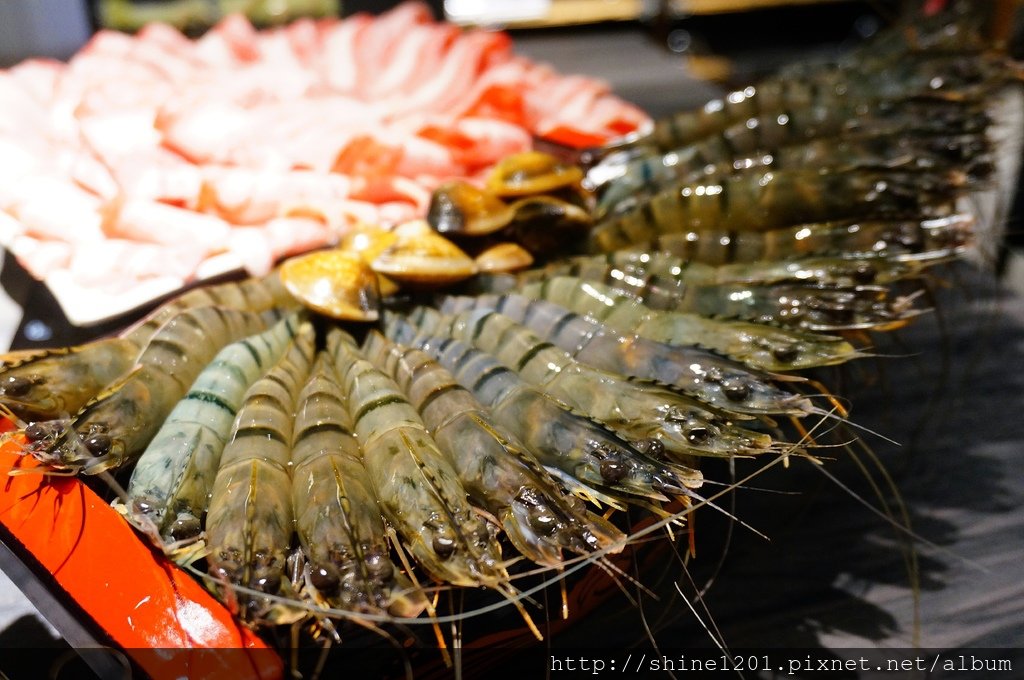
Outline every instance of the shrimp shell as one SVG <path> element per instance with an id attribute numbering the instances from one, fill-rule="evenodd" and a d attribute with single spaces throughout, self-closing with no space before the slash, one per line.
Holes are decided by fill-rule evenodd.
<path id="1" fill-rule="evenodd" d="M 264 311 L 277 307 L 294 306 L 295 302 L 280 285 L 275 273 L 263 278 L 196 288 L 164 304 L 145 318 L 115 338 L 105 338 L 74 347 L 9 353 L 0 357 L 0 404 L 19 417 L 28 420 L 51 420 L 75 414 L 106 387 L 126 374 L 133 366 L 150 339 L 169 319 L 182 310 L 204 306 L 218 306 L 248 311 Z"/>
<path id="2" fill-rule="evenodd" d="M 292 433 L 296 396 L 306 381 L 315 350 L 315 335 L 311 325 L 304 324 L 274 367 L 248 389 L 234 422 L 230 441 L 225 445 L 213 487 L 206 524 L 206 536 L 209 547 L 209 572 L 219 580 L 269 594 L 279 593 L 284 583 L 286 557 L 294 530 L 290 470 Z M 244 620 L 285 622 L 296 615 L 255 596 L 244 596 L 237 609 Z"/>
<path id="3" fill-rule="evenodd" d="M 389 315 L 386 324 L 386 335 L 395 342 L 420 348 L 444 366 L 490 410 L 496 421 L 512 434 L 573 493 L 581 498 L 605 502 L 615 507 L 621 507 L 619 500 L 649 499 L 659 501 L 667 500 L 665 493 L 685 498 L 688 488 L 698 488 L 703 481 L 698 471 L 687 478 L 650 458 L 601 424 L 572 410 L 547 394 L 529 385 L 515 373 L 487 354 L 452 338 L 433 337 L 428 333 L 420 332 L 401 316 Z"/>
<path id="4" fill-rule="evenodd" d="M 690 261 L 716 265 L 820 256 L 854 259 L 884 259 L 900 261 L 927 261 L 948 259 L 963 253 L 971 239 L 974 223 L 973 217 L 962 213 L 928 220 L 876 221 L 845 221 L 805 224 L 783 229 L 755 232 L 728 230 L 703 230 L 661 235 L 655 243 L 658 249 Z"/>
<path id="5" fill-rule="evenodd" d="M 590 233 L 589 247 L 592 252 L 607 252 L 648 243 L 662 234 L 690 230 L 712 229 L 767 230 L 815 221 L 877 217 L 927 216 L 950 204 L 958 195 L 954 178 L 941 175 L 898 171 L 863 171 L 839 173 L 823 173 L 817 170 L 792 170 L 731 176 L 700 184 L 675 186 L 660 192 L 638 206 L 600 222 Z"/>
<path id="6" fill-rule="evenodd" d="M 420 565 L 436 580 L 462 586 L 485 586 L 508 592 L 509 577 L 501 560 L 500 547 L 488 528 L 467 503 L 467 495 L 455 471 L 429 435 L 420 418 L 393 381 L 361 357 L 353 339 L 335 327 L 328 334 L 328 350 L 334 359 L 339 379 L 348 395 L 356 434 L 363 449 L 363 462 L 384 515 L 395 527 Z"/>
<path id="7" fill-rule="evenodd" d="M 106 338 L 75 347 L 34 351 L 8 353 L 2 357 L 3 366 L 0 370 L 0 404 L 18 417 L 27 420 L 52 420 L 77 412 L 106 386 L 125 374 L 134 365 L 140 349 L 133 341 L 126 338 Z"/>
<path id="8" fill-rule="evenodd" d="M 198 376 L 183 399 L 173 409 L 136 464 L 128 488 L 129 519 L 144 530 L 151 526 L 166 541 L 188 539 L 199 533 L 201 518 L 205 515 L 223 449 L 231 433 L 231 428 L 248 388 L 278 361 L 296 332 L 299 322 L 298 315 L 290 315 L 265 332 L 244 339 L 223 348 Z"/>
<path id="9" fill-rule="evenodd" d="M 497 424 L 474 397 L 441 365 L 423 351 L 391 343 L 376 331 L 367 336 L 365 351 L 373 362 L 387 370 L 416 406 L 439 447 L 448 457 L 473 500 L 496 516 L 517 549 L 534 562 L 555 567 L 562 566 L 562 550 L 580 554 L 622 545 L 625 536 L 605 520 L 575 506 L 562 496 L 555 481 L 537 460 Z"/>
<path id="10" fill-rule="evenodd" d="M 492 309 L 525 326 L 569 353 L 575 360 L 605 371 L 666 383 L 688 395 L 730 413 L 765 415 L 783 414 L 801 416 L 811 412 L 811 405 L 805 398 L 782 390 L 771 384 L 767 377 L 701 349 L 655 342 L 635 335 L 626 335 L 594 320 L 574 313 L 554 303 L 511 294 L 501 296 L 447 297 L 441 307 L 441 313 L 454 314 L 473 309 Z"/>
<path id="11" fill-rule="evenodd" d="M 32 451 L 41 461 L 56 468 L 91 474 L 118 467 L 137 458 L 141 454 L 174 406 L 182 399 L 200 372 L 225 345 L 264 330 L 269 322 L 265 315 L 217 307 L 202 307 L 178 312 L 152 336 L 133 369 L 80 410 L 52 444 Z"/>
<path id="12" fill-rule="evenodd" d="M 626 294 L 598 282 L 588 282 L 574 277 L 556 277 L 542 282 L 525 284 L 519 292 L 526 297 L 547 300 L 561 305 L 578 314 L 589 316 L 627 335 L 635 335 L 671 345 L 696 345 L 719 353 L 756 369 L 772 371 L 784 371 L 844 363 L 861 355 L 849 343 L 837 337 L 752 323 L 709 319 L 698 315 L 653 310 Z"/>
<path id="13" fill-rule="evenodd" d="M 507 366 L 516 370 L 524 379 L 628 438 L 641 440 L 654 439 L 678 459 L 689 461 L 690 456 L 727 456 L 759 453 L 768 450 L 772 440 L 768 435 L 742 430 L 694 400 L 655 385 L 629 381 L 618 375 L 599 370 L 573 360 L 571 356 L 501 314 L 485 309 L 431 319 L 425 315 L 427 308 L 420 308 L 412 316 L 413 322 L 428 332 L 465 341 L 492 355 Z"/>
<path id="14" fill-rule="evenodd" d="M 396 616 L 415 617 L 426 607 L 426 598 L 392 562 L 384 524 L 368 475 L 363 465 L 361 449 L 352 432 L 352 425 L 345 398 L 336 378 L 333 361 L 327 353 L 319 352 L 307 382 L 298 395 L 292 449 L 292 504 L 298 536 L 309 565 L 309 581 L 320 597 L 333 607 L 365 613 L 389 613 Z"/>

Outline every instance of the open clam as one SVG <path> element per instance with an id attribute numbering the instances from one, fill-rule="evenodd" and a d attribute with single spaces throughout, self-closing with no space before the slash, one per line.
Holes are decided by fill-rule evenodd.
<path id="1" fill-rule="evenodd" d="M 451 284 L 477 274 L 477 267 L 472 258 L 450 241 L 436 232 L 423 219 L 400 225 L 395 231 L 396 241 L 376 258 L 371 265 L 374 271 L 389 277 L 401 283 L 430 286 Z"/>
<path id="2" fill-rule="evenodd" d="M 377 276 L 356 252 L 337 249 L 314 252 L 288 260 L 281 266 L 280 277 L 287 290 L 309 308 L 336 319 L 356 321 L 374 321 L 378 319 L 380 295 Z"/>
<path id="3" fill-rule="evenodd" d="M 554 252 L 563 252 L 568 244 L 586 235 L 593 225 L 593 219 L 587 211 L 569 202 L 550 196 L 533 196 L 516 201 L 513 205 L 515 216 L 507 228 L 508 237 L 535 255 L 549 255 Z"/>
<path id="4" fill-rule="evenodd" d="M 489 247 L 477 254 L 475 261 L 480 272 L 491 273 L 503 273 L 517 271 L 533 265 L 534 259 L 530 253 L 517 243 L 507 242 L 502 242 Z"/>
<path id="5" fill-rule="evenodd" d="M 568 186 L 581 184 L 583 173 L 579 167 L 566 164 L 550 154 L 534 151 L 510 155 L 494 166 L 488 176 L 486 184 L 489 191 L 500 197 L 518 197 L 551 192 Z"/>
<path id="6" fill-rule="evenodd" d="M 428 211 L 427 220 L 438 233 L 471 236 L 479 236 L 489 234 L 501 229 L 510 222 L 514 215 L 514 210 L 495 195 L 463 181 L 451 181 L 440 185 L 433 193 Z"/>

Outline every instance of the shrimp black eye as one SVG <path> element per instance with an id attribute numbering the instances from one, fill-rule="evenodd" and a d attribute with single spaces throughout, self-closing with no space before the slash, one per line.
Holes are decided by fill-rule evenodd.
<path id="1" fill-rule="evenodd" d="M 199 519 L 193 515 L 189 514 L 184 514 L 178 516 L 171 526 L 171 535 L 173 539 L 180 540 L 198 536 L 201 531 L 201 524 Z"/>
<path id="2" fill-rule="evenodd" d="M 862 284 L 867 284 L 872 283 L 875 279 L 877 274 L 877 270 L 871 263 L 861 262 L 857 266 L 853 273 L 853 277 L 856 282 Z"/>
<path id="3" fill-rule="evenodd" d="M 453 539 L 447 536 L 437 535 L 433 538 L 432 547 L 435 553 L 442 559 L 447 559 L 455 552 L 455 543 Z"/>
<path id="4" fill-rule="evenodd" d="M 280 589 L 281 579 L 279 575 L 275 574 L 273 574 L 258 579 L 254 585 L 254 589 L 267 593 L 276 593 Z"/>
<path id="5" fill-rule="evenodd" d="M 365 555 L 365 562 L 367 569 L 373 576 L 382 581 L 388 580 L 393 576 L 394 568 L 384 553 L 378 550 L 374 550 Z"/>
<path id="6" fill-rule="evenodd" d="M 711 433 L 707 428 L 698 426 L 690 429 L 686 432 L 687 439 L 690 443 L 699 444 L 707 442 L 711 437 Z"/>
<path id="7" fill-rule="evenodd" d="M 634 442 L 634 447 L 641 452 L 656 459 L 663 459 L 665 455 L 665 450 L 664 445 L 660 440 L 653 438 L 648 438 Z"/>
<path id="8" fill-rule="evenodd" d="M 49 429 L 38 423 L 31 423 L 25 428 L 24 432 L 26 439 L 31 442 L 38 442 L 46 437 Z"/>
<path id="9" fill-rule="evenodd" d="M 747 399 L 750 395 L 750 390 L 748 384 L 741 382 L 727 382 L 722 385 L 723 393 L 729 400 L 738 402 Z"/>
<path id="10" fill-rule="evenodd" d="M 310 575 L 310 581 L 316 590 L 325 595 L 331 596 L 337 593 L 340 587 L 340 579 L 334 567 L 322 566 L 312 568 Z"/>
<path id="11" fill-rule="evenodd" d="M 556 518 L 552 515 L 547 513 L 539 513 L 528 516 L 530 525 L 539 535 L 551 535 L 556 530 L 557 526 Z"/>
<path id="12" fill-rule="evenodd" d="M 784 363 L 791 363 L 798 357 L 799 351 L 797 347 L 790 345 L 791 346 L 778 347 L 772 350 L 772 354 L 777 361 Z"/>
<path id="13" fill-rule="evenodd" d="M 600 475 L 607 481 L 613 483 L 620 481 L 628 474 L 628 467 L 622 461 L 611 458 L 601 461 L 600 466 Z"/>
<path id="14" fill-rule="evenodd" d="M 92 455 L 99 456 L 109 453 L 112 445 L 111 437 L 107 434 L 103 433 L 98 433 L 91 435 L 85 439 L 84 444 L 86 448 Z"/>
<path id="15" fill-rule="evenodd" d="M 30 379 L 20 376 L 9 376 L 2 385 L 4 394 L 13 397 L 18 397 L 26 395 L 34 383 Z"/>

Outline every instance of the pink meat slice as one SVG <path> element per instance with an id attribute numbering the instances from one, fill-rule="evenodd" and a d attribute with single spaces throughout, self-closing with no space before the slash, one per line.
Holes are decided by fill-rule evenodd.
<path id="1" fill-rule="evenodd" d="M 0 74 L 0 239 L 40 265 L 32 270 L 66 286 L 97 285 L 110 292 L 116 281 L 161 281 L 149 290 L 243 265 L 254 272 L 266 271 L 276 259 L 335 240 L 358 221 L 395 223 L 423 216 L 435 186 L 452 178 L 479 179 L 490 165 L 509 154 L 530 149 L 536 136 L 582 140 L 609 139 L 649 122 L 640 110 L 612 96 L 606 83 L 585 77 L 567 77 L 513 53 L 511 39 L 504 33 L 459 28 L 433 19 L 425 4 L 410 1 L 380 16 L 358 15 L 346 19 L 300 20 L 282 28 L 258 31 L 241 15 L 229 15 L 196 41 L 164 24 L 151 24 L 133 36 L 101 30 L 67 63 L 31 59 Z M 109 277 L 90 270 L 89 261 L 112 262 Z M 114 266 L 118 258 L 132 258 L 133 266 Z"/>

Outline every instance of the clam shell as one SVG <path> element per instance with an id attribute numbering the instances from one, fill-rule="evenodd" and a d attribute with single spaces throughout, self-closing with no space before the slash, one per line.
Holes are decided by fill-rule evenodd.
<path id="1" fill-rule="evenodd" d="M 533 265 L 534 259 L 530 253 L 517 243 L 504 242 L 493 245 L 476 255 L 475 261 L 480 272 L 493 273 L 503 273 L 517 271 Z"/>
<path id="2" fill-rule="evenodd" d="M 583 178 L 583 172 L 579 167 L 565 164 L 552 155 L 535 151 L 510 155 L 496 164 L 489 174 L 486 183 L 487 189 L 498 197 L 516 197 L 543 193 L 580 183 Z"/>
<path id="3" fill-rule="evenodd" d="M 423 285 L 443 285 L 460 281 L 477 273 L 477 268 L 472 258 L 450 241 L 434 231 L 422 220 L 402 225 L 395 230 L 397 241 L 372 262 L 373 270 L 399 282 Z"/>
<path id="4" fill-rule="evenodd" d="M 495 232 L 505 226 L 512 219 L 514 211 L 496 196 L 473 185 L 460 181 L 445 182 L 433 192 L 426 221 L 439 233 L 471 236 L 484 235 Z"/>
<path id="5" fill-rule="evenodd" d="M 593 224 L 593 218 L 587 211 L 569 202 L 550 196 L 533 196 L 516 201 L 513 205 L 516 215 L 505 232 L 508 237 L 535 255 L 549 256 L 553 253 L 563 251 L 574 242 L 588 233 Z"/>
<path id="6" fill-rule="evenodd" d="M 357 253 L 338 249 L 315 252 L 288 260 L 281 266 L 280 277 L 287 290 L 309 308 L 336 319 L 356 321 L 374 321 L 378 319 L 380 295 L 377 276 Z"/>

